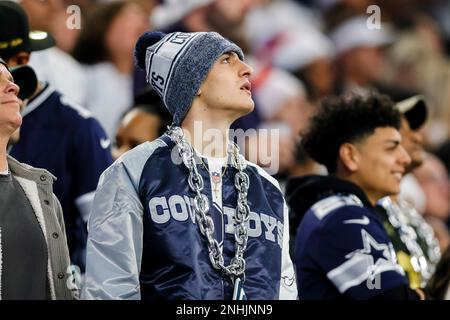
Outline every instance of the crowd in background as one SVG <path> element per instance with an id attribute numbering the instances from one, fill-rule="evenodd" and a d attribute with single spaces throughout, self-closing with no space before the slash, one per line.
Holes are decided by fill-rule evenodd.
<path id="1" fill-rule="evenodd" d="M 255 111 L 234 123 L 234 128 L 248 129 L 275 128 L 280 130 L 279 170 L 275 176 L 282 186 L 287 177 L 318 173 L 326 173 L 325 169 L 308 158 L 300 144 L 301 134 L 307 129 L 308 119 L 323 98 L 334 94 L 353 93 L 361 94 L 375 90 L 388 95 L 397 102 L 418 94 L 424 95 L 428 109 L 427 123 L 420 129 L 423 136 L 423 144 L 428 153 L 423 165 L 412 172 L 417 182 L 416 187 L 408 191 L 408 197 L 433 228 L 443 253 L 450 243 L 450 183 L 449 179 L 450 161 L 450 1 L 362 0 L 169 0 L 165 1 L 151 0 L 108 1 L 104 0 L 20 0 L 20 4 L 29 16 L 30 30 L 41 30 L 53 35 L 57 46 L 31 54 L 29 64 L 33 67 L 41 81 L 46 81 L 73 101 L 89 110 L 102 126 L 113 146 L 112 154 L 115 158 L 146 140 L 154 140 L 163 133 L 171 120 L 164 106 L 145 81 L 145 73 L 135 67 L 133 52 L 138 37 L 147 30 L 178 31 L 216 31 L 238 44 L 245 51 L 246 59 L 255 70 L 251 79 Z M 80 28 L 67 28 L 68 19 L 78 18 L 66 8 L 72 5 L 80 6 Z M 252 157 L 251 161 L 260 162 L 258 158 Z"/>

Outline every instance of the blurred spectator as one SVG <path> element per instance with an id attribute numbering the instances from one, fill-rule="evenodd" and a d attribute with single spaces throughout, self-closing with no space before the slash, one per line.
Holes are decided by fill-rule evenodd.
<path id="1" fill-rule="evenodd" d="M 294 152 L 295 159 L 295 163 L 290 169 L 289 173 L 289 177 L 300 177 L 308 175 L 316 174 L 321 175 L 326 175 L 327 171 L 325 167 L 316 162 L 311 158 L 309 157 L 300 141 L 296 144 L 295 154 Z M 294 224 L 298 227 L 298 221 Z"/>
<path id="2" fill-rule="evenodd" d="M 37 84 L 36 77 L 31 68 L 25 66 L 17 68 L 10 73 L 4 60 L 0 58 L 0 214 L 0 300 L 23 300 L 72 299 L 76 289 L 65 274 L 70 273 L 70 264 L 61 207 L 52 190 L 52 185 L 54 178 L 49 172 L 43 169 L 33 168 L 25 164 L 20 163 L 11 157 L 7 156 L 6 147 L 11 134 L 20 126 L 22 119 L 20 113 L 21 99 L 26 99 L 34 93 Z M 23 85 L 21 89 L 17 84 Z"/>
<path id="3" fill-rule="evenodd" d="M 317 104 L 319 100 L 333 93 L 335 80 L 333 61 L 333 45 L 330 40 L 317 30 L 311 29 L 294 29 L 280 34 L 279 39 L 277 44 L 272 46 L 268 51 L 262 53 L 266 58 L 270 58 L 273 65 L 286 70 L 292 73 L 300 79 L 305 85 L 309 98 L 313 103 Z"/>
<path id="4" fill-rule="evenodd" d="M 20 140 L 11 148 L 11 155 L 18 160 L 36 167 L 45 168 L 57 177 L 54 187 L 54 191 L 62 205 L 67 232 L 68 243 L 72 262 L 80 267 L 82 271 L 84 267 L 86 239 L 87 234 L 86 223 L 89 217 L 91 205 L 100 174 L 112 163 L 110 148 L 110 142 L 102 128 L 95 118 L 86 110 L 73 102 L 46 83 L 39 83 L 36 91 L 30 99 L 22 114 L 23 118 L 20 134 Z M 10 34 L 2 34 L 0 41 L 9 42 L 13 39 L 20 39 L 23 44 L 10 51 L 0 50 L 0 56 L 4 56 L 11 67 L 27 64 L 32 51 L 36 50 L 37 44 L 47 44 L 45 39 L 38 41 L 28 39 L 29 29 L 26 14 L 18 4 L 8 1 L 0 1 L 0 12 L 2 16 L 0 20 L 0 30 L 9 30 Z"/>
<path id="5" fill-rule="evenodd" d="M 155 28 L 163 30 L 175 26 L 177 26 L 177 31 L 182 31 L 189 29 L 190 32 L 202 31 L 206 31 L 204 27 L 206 23 L 202 12 L 209 4 L 216 0 L 161 0 L 159 5 L 154 8 L 150 19 Z M 195 18 L 190 18 L 191 15 Z M 179 30 L 178 29 L 179 24 Z"/>
<path id="6" fill-rule="evenodd" d="M 436 21 L 439 27 L 440 33 L 442 35 L 447 53 L 447 55 L 450 55 L 450 1 L 446 0 L 436 0 L 430 2 L 432 3 L 426 2 L 429 5 L 424 7 Z"/>
<path id="7" fill-rule="evenodd" d="M 423 10 L 420 11 L 422 3 L 434 1 L 410 0 L 376 0 L 375 3 L 381 8 L 382 12 L 383 19 L 391 22 L 395 24 L 398 29 L 407 29 L 411 27 L 416 21 L 416 19 L 424 15 Z"/>
<path id="8" fill-rule="evenodd" d="M 94 3 L 100 1 L 98 0 L 63 0 L 66 6 L 72 5 L 76 5 L 80 7 L 81 11 L 83 12 L 89 9 L 89 7 L 93 5 Z"/>
<path id="9" fill-rule="evenodd" d="M 421 130 L 427 118 L 427 105 L 423 96 L 417 95 L 396 103 L 395 107 L 402 115 L 400 133 L 402 137 L 401 144 L 411 158 L 411 162 L 406 168 L 401 184 L 400 193 L 380 200 L 376 208 L 385 229 L 393 245 L 398 261 L 408 276 L 409 284 L 412 289 L 423 288 L 432 275 L 440 257 L 440 247 L 432 228 L 427 223 L 414 205 L 418 191 L 413 189 L 418 185 L 410 172 L 421 165 L 425 157 L 425 153 L 423 145 L 423 136 Z M 424 193 L 418 186 L 420 194 Z M 406 188 L 408 193 L 404 194 Z M 410 193 L 412 189 L 415 193 Z"/>
<path id="10" fill-rule="evenodd" d="M 297 143 L 294 155 L 295 162 L 291 167 L 288 173 L 287 180 L 285 181 L 280 181 L 280 187 L 285 195 L 291 194 L 296 185 L 288 181 L 295 179 L 311 175 L 327 175 L 327 168 L 313 160 L 306 152 L 300 140 Z M 294 252 L 297 229 L 304 215 L 296 213 L 296 211 L 290 210 L 289 215 L 290 251 L 290 255 L 294 258 Z"/>
<path id="11" fill-rule="evenodd" d="M 413 172 L 424 191 L 426 196 L 426 205 L 424 214 L 427 215 L 436 217 L 447 223 L 450 216 L 450 186 L 448 172 L 442 162 L 435 156 L 429 153 L 421 166 Z"/>
<path id="12" fill-rule="evenodd" d="M 166 0 L 159 6 L 155 8 L 151 20 L 155 28 L 160 29 L 166 32 L 172 32 L 179 31 L 186 32 L 215 31 L 239 45 L 245 53 L 249 51 L 249 45 L 243 29 L 246 17 L 253 4 L 253 0 Z"/>
<path id="13" fill-rule="evenodd" d="M 86 75 L 87 79 L 85 84 L 87 92 L 86 101 L 86 107 L 97 117 L 109 136 L 113 139 L 121 116 L 133 102 L 133 81 L 134 65 L 133 54 L 134 46 L 140 34 L 147 30 L 149 25 L 147 17 L 137 1 L 115 1 L 110 3 L 101 3 L 88 14 L 73 52 L 75 58 L 80 62 L 86 65 Z"/>
<path id="14" fill-rule="evenodd" d="M 450 245 L 443 253 L 442 258 L 437 267 L 436 272 L 433 277 L 430 281 L 428 285 L 428 290 L 432 297 L 438 300 L 450 300 Z"/>
<path id="15" fill-rule="evenodd" d="M 68 28 L 67 21 L 69 16 L 66 10 L 68 5 L 65 0 L 48 0 L 44 1 L 26 0 L 20 0 L 19 2 L 24 9 L 29 19 L 31 29 L 44 31 L 50 33 L 55 37 L 58 48 L 65 52 L 70 53 L 72 50 L 79 33 L 79 28 Z"/>
<path id="16" fill-rule="evenodd" d="M 412 173 L 413 170 L 421 166 L 426 156 L 424 145 L 424 127 L 426 127 L 426 120 L 429 114 L 429 107 L 423 95 L 416 95 L 400 101 L 396 105 L 397 109 L 403 114 L 402 124 L 400 131 L 402 138 L 402 145 L 411 157 L 411 162 L 407 169 L 406 173 L 402 180 L 400 193 L 399 197 L 408 203 L 422 215 L 425 210 L 426 197 L 423 190 L 415 177 Z"/>
<path id="17" fill-rule="evenodd" d="M 250 52 L 250 50 L 247 36 L 245 35 L 244 26 L 247 16 L 253 6 L 253 0 L 216 0 L 209 6 L 210 10 L 206 14 L 206 19 L 212 30 L 217 32 L 241 46 L 244 52 Z"/>
<path id="18" fill-rule="evenodd" d="M 56 40 L 56 47 L 51 48 L 32 55 L 30 60 L 30 64 L 36 72 L 40 80 L 48 82 L 58 90 L 78 103 L 84 104 L 86 98 L 85 77 L 84 71 L 74 58 L 68 54 L 73 48 L 76 39 L 79 33 L 79 29 L 75 28 L 68 28 L 66 23 L 68 18 L 65 1 L 61 0 L 38 1 L 34 0 L 21 0 L 20 3 L 30 20 L 30 26 L 32 30 L 41 30 L 51 34 Z"/>
<path id="19" fill-rule="evenodd" d="M 251 47 L 251 52 L 256 53 L 262 53 L 271 48 L 276 46 L 282 35 L 286 32 L 292 30 L 301 31 L 302 36 L 309 30 L 321 30 L 322 26 L 321 19 L 310 11 L 307 7 L 299 5 L 295 1 L 287 0 L 254 0 L 254 7 L 249 12 L 245 22 L 245 31 Z"/>
<path id="20" fill-rule="evenodd" d="M 319 19 L 310 10 L 291 1 L 279 1 L 269 0 L 267 1 L 256 1 L 255 7 L 250 11 L 246 20 L 246 31 L 252 48 L 252 52 L 258 60 L 271 64 L 275 67 L 286 70 L 296 75 L 305 85 L 309 100 L 315 103 L 321 98 L 333 92 L 334 80 L 334 75 L 332 63 L 333 51 L 333 44 L 319 31 L 322 27 Z"/>
<path id="21" fill-rule="evenodd" d="M 307 120 L 305 116 L 307 100 L 306 92 L 303 84 L 291 74 L 283 70 L 260 64 L 256 61 L 252 61 L 252 66 L 254 66 L 254 75 L 251 79 L 253 96 L 258 105 L 258 112 L 263 122 L 282 122 L 288 126 L 294 137 L 297 137 L 301 129 L 305 127 Z"/>
<path id="22" fill-rule="evenodd" d="M 29 27 L 28 18 L 23 9 L 21 9 L 19 5 L 12 1 L 5 1 L 0 1 L 0 39 L 1 43 L 0 50 L 0 54 L 3 59 L 9 59 L 14 56 L 23 51 L 27 51 L 19 56 L 17 62 L 21 62 L 28 59 L 26 52 L 37 51 L 47 49 L 55 45 L 55 41 L 53 37 L 45 32 L 35 31 L 29 32 Z"/>
<path id="23" fill-rule="evenodd" d="M 320 0 L 315 2 L 316 8 L 322 12 L 323 18 L 326 23 L 326 30 L 332 30 L 344 21 L 354 16 L 359 16 L 367 14 L 367 9 L 369 6 L 374 4 L 374 2 L 369 0 Z"/>
<path id="24" fill-rule="evenodd" d="M 257 105 L 258 111 L 261 121 L 257 128 L 271 130 L 277 130 L 279 134 L 279 144 L 275 150 L 270 149 L 271 142 L 267 141 L 268 145 L 267 147 L 271 155 L 278 158 L 279 163 L 279 167 L 277 171 L 278 175 L 285 175 L 290 169 L 294 162 L 295 145 L 301 130 L 305 128 L 310 109 L 303 84 L 294 76 L 283 70 L 274 68 L 269 65 L 262 64 L 257 61 L 251 61 L 252 66 L 254 66 L 254 74 L 251 80 L 253 97 Z M 255 146 L 261 147 L 262 139 L 257 142 L 251 142 L 246 145 L 246 153 L 249 160 L 259 164 L 263 167 L 268 167 L 269 164 L 263 164 L 258 157 L 260 154 Z M 253 151 L 249 153 L 249 148 Z M 258 139 L 255 135 L 254 140 Z"/>
<path id="25" fill-rule="evenodd" d="M 172 123 L 172 117 L 155 91 L 148 90 L 135 98 L 135 105 L 126 112 L 121 121 L 115 137 L 115 145 L 113 149 L 113 157 L 116 159 L 126 152 L 147 141 L 152 141 L 158 138 L 167 130 L 167 126 Z"/>
<path id="26" fill-rule="evenodd" d="M 431 148 L 435 148 L 446 140 L 449 134 L 450 116 L 450 64 L 448 58 L 444 55 L 443 44 L 437 26 L 430 18 L 419 13 L 420 19 L 416 17 L 412 26 L 398 34 L 398 36 L 392 46 L 387 51 L 387 63 L 383 71 L 383 78 L 386 83 L 405 89 L 423 93 L 427 98 L 429 106 L 429 120 L 425 132 L 426 144 Z"/>
<path id="27" fill-rule="evenodd" d="M 334 29 L 331 35 L 331 38 L 335 46 L 336 54 L 336 64 L 338 68 L 338 78 L 337 89 L 339 93 L 352 92 L 362 94 L 368 90 L 373 89 L 378 85 L 381 77 L 381 70 L 384 60 L 382 48 L 393 41 L 392 35 L 387 25 L 382 25 L 381 29 L 369 29 L 367 25 L 367 17 L 362 16 L 353 17 L 343 22 Z"/>
<path id="28" fill-rule="evenodd" d="M 411 158 L 411 162 L 407 169 L 408 173 L 421 166 L 426 156 L 424 149 L 424 145 L 423 132 L 420 130 L 425 123 L 428 113 L 428 109 L 427 104 L 423 95 L 417 95 L 396 103 L 396 107 L 403 115 L 401 128 L 399 129 L 402 136 L 402 145 L 407 151 Z"/>

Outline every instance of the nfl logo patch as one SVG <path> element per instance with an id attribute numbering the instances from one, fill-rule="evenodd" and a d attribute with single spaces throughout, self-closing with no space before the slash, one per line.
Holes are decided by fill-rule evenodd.
<path id="1" fill-rule="evenodd" d="M 220 173 L 216 172 L 212 172 L 212 180 L 215 184 L 220 183 L 221 179 Z"/>

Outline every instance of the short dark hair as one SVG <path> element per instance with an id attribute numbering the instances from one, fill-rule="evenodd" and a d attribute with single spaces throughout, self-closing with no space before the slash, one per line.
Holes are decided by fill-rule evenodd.
<path id="1" fill-rule="evenodd" d="M 329 173 L 332 174 L 336 172 L 336 167 L 339 154 L 339 149 L 342 144 L 356 142 L 374 133 L 376 128 L 385 127 L 392 127 L 399 130 L 401 122 L 401 114 L 394 108 L 394 104 L 388 96 L 375 93 L 371 93 L 365 96 L 351 95 L 332 97 L 323 100 L 316 113 L 311 119 L 308 132 L 302 138 L 302 143 L 306 151 L 313 159 L 321 164 L 325 165 Z"/>

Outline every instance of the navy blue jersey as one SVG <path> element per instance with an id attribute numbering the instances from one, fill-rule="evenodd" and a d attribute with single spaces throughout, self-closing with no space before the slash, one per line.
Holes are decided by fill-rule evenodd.
<path id="1" fill-rule="evenodd" d="M 72 262 L 84 269 L 84 259 L 86 240 L 86 223 L 95 191 L 100 175 L 112 162 L 109 139 L 97 120 L 91 116 L 88 111 L 72 102 L 49 86 L 46 86 L 44 90 L 29 103 L 24 110 L 19 142 L 12 147 L 11 155 L 18 160 L 33 166 L 47 169 L 58 178 L 54 185 L 54 192 L 61 203 L 63 210 L 67 232 L 68 242 Z"/>
<path id="2" fill-rule="evenodd" d="M 319 201 L 307 211 L 298 229 L 297 234 L 294 264 L 296 265 L 299 295 L 299 299 L 369 299 L 396 287 L 408 284 L 402 268 L 396 262 L 395 252 L 389 239 L 377 215 L 372 208 L 364 205 L 359 198 L 354 195 L 342 195 L 336 194 Z"/>

